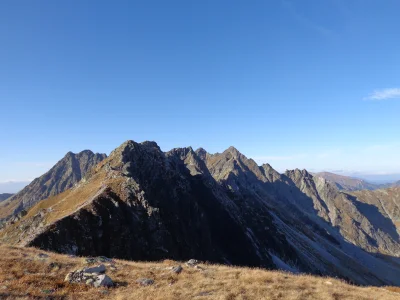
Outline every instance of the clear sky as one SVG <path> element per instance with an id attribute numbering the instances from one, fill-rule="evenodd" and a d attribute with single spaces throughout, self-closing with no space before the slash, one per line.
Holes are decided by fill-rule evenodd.
<path id="1" fill-rule="evenodd" d="M 38 1 L 6 0 L 0 2 L 0 182 L 30 180 L 42 174 L 69 151 L 77 152 L 86 149 L 108 153 L 127 139 L 138 141 L 155 140 L 163 150 L 184 146 L 203 147 L 210 152 L 220 152 L 232 145 L 259 163 L 268 162 L 279 171 L 298 167 L 313 170 L 333 170 L 351 173 L 357 172 L 368 174 L 400 173 L 400 24 L 398 0 L 284 0 L 140 1 Z"/>

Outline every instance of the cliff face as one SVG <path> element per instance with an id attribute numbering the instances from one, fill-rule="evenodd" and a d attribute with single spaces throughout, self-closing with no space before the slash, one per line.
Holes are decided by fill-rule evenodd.
<path id="1" fill-rule="evenodd" d="M 379 214 L 374 215 L 375 219 L 378 215 L 379 216 L 383 217 L 387 224 L 393 224 L 399 233 L 400 231 L 400 187 L 393 186 L 395 187 L 385 189 L 381 189 L 373 191 L 359 191 L 351 193 L 357 200 L 370 206 L 379 211 Z"/>
<path id="2" fill-rule="evenodd" d="M 220 154 L 209 154 L 204 149 L 178 148 L 165 153 L 153 142 L 136 143 L 129 140 L 112 152 L 109 157 L 90 170 L 84 179 L 68 191 L 40 202 L 18 221 L 0 231 L 0 238 L 7 243 L 32 246 L 55 251 L 80 255 L 99 255 L 138 260 L 157 260 L 167 258 L 182 260 L 192 258 L 230 264 L 284 269 L 294 272 L 304 272 L 341 277 L 360 284 L 400 284 L 400 271 L 398 261 L 399 237 L 376 206 L 359 201 L 354 195 L 343 193 L 324 179 L 313 176 L 306 171 L 294 170 L 281 175 L 268 164 L 259 166 L 232 147 Z"/>
<path id="3" fill-rule="evenodd" d="M 0 208 L 0 220 L 9 217 L 29 208 L 39 201 L 58 194 L 70 188 L 76 183 L 80 181 L 90 169 L 101 161 L 106 158 L 106 154 L 94 154 L 92 151 L 86 150 L 76 154 L 70 152 L 46 173 L 38 178 L 35 179 L 27 186 L 8 200 L 1 203 Z"/>

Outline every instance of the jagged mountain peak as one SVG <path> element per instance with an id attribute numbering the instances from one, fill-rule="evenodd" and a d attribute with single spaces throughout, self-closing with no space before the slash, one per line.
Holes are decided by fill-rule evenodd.
<path id="1" fill-rule="evenodd" d="M 195 151 L 199 158 L 204 161 L 208 158 L 206 157 L 210 154 L 203 148 L 201 147 L 195 150 Z"/>
<path id="2" fill-rule="evenodd" d="M 262 165 L 261 164 L 260 168 L 264 175 L 268 180 L 268 181 L 273 182 L 282 178 L 281 174 L 274 169 L 270 164 L 267 163 Z"/>
<path id="3" fill-rule="evenodd" d="M 194 150 L 190 147 L 176 148 L 164 153 L 155 142 L 139 143 L 129 140 L 117 148 L 84 179 L 72 189 L 39 203 L 13 225 L 0 232 L 1 239 L 22 245 L 29 245 L 51 250 L 82 255 L 103 255 L 128 259 L 160 260 L 165 258 L 184 259 L 193 257 L 217 262 L 269 267 L 281 267 L 293 270 L 348 278 L 358 283 L 389 284 L 400 281 L 398 266 L 369 253 L 373 252 L 400 257 L 398 237 L 389 220 L 384 214 L 386 206 L 382 206 L 382 216 L 377 209 L 362 202 L 354 196 L 339 192 L 333 185 L 321 178 L 315 177 L 306 170 L 288 170 L 282 176 L 268 164 L 260 166 L 232 147 L 221 153 L 209 154 L 203 149 Z M 388 213 L 390 218 L 396 215 L 397 207 L 394 201 Z"/>
<path id="4" fill-rule="evenodd" d="M 225 150 L 224 153 L 226 152 L 230 153 L 236 157 L 242 156 L 243 154 L 237 149 L 233 146 L 231 146 Z"/>
<path id="5" fill-rule="evenodd" d="M 299 169 L 297 168 L 293 170 L 286 170 L 284 174 L 293 180 L 306 179 L 312 179 L 313 177 L 314 176 L 305 169 Z"/>

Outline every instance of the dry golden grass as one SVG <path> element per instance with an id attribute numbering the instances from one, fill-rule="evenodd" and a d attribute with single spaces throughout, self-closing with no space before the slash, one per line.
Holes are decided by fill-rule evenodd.
<path id="1" fill-rule="evenodd" d="M 84 258 L 71 258 L 67 256 L 48 252 L 49 257 L 45 259 L 40 259 L 37 254 L 45 252 L 31 248 L 23 248 L 0 245 L 0 299 L 146 299 L 150 300 L 195 299 L 215 299 L 219 300 L 248 299 L 353 299 L 400 299 L 399 288 L 391 287 L 385 288 L 352 286 L 340 280 L 306 275 L 295 275 L 282 272 L 257 269 L 230 267 L 218 265 L 201 265 L 204 269 L 190 268 L 182 265 L 184 269 L 181 274 L 173 274 L 165 267 L 179 264 L 170 260 L 158 263 L 142 262 L 132 262 L 116 260 L 117 269 L 113 271 L 108 267 L 107 273 L 117 285 L 112 288 L 94 288 L 83 285 L 65 283 L 64 279 L 67 273 L 83 266 Z M 137 285 L 136 280 L 143 277 L 154 279 L 155 285 L 145 287 Z"/>

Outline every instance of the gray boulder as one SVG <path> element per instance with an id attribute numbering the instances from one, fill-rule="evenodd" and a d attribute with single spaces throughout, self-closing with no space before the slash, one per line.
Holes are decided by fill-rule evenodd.
<path id="1" fill-rule="evenodd" d="M 181 265 L 176 266 L 172 267 L 171 271 L 174 273 L 178 274 L 182 272 L 183 268 L 182 269 Z"/>
<path id="2" fill-rule="evenodd" d="M 65 279 L 65 281 L 69 282 L 70 283 L 79 283 L 88 285 L 96 287 L 109 287 L 114 285 L 112 279 L 108 276 L 104 274 L 100 274 L 96 272 L 86 272 L 89 271 L 94 271 L 89 269 L 92 269 L 103 270 L 103 267 L 105 272 L 105 268 L 102 264 L 101 266 L 90 268 L 83 269 L 83 270 L 79 269 L 75 271 L 68 273 Z"/>
<path id="3" fill-rule="evenodd" d="M 86 273 L 99 273 L 101 274 L 106 272 L 106 268 L 103 264 L 98 266 L 92 267 L 91 267 L 83 269 L 83 272 Z"/>

